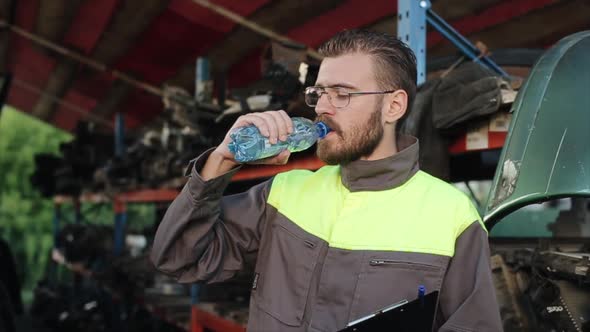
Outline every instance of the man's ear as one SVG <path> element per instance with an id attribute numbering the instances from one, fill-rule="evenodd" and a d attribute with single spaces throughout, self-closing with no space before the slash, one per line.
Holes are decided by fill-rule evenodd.
<path id="1" fill-rule="evenodd" d="M 386 99 L 387 103 L 385 111 L 383 117 L 386 123 L 393 123 L 400 119 L 404 115 L 407 110 L 408 100 L 408 96 L 405 90 L 400 89 L 388 94 Z"/>

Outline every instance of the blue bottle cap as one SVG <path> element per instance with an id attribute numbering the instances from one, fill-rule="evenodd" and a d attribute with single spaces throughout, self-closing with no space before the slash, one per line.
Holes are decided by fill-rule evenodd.
<path id="1" fill-rule="evenodd" d="M 318 122 L 317 121 L 316 126 L 318 133 L 318 135 L 320 139 L 325 137 L 331 130 L 324 122 Z"/>

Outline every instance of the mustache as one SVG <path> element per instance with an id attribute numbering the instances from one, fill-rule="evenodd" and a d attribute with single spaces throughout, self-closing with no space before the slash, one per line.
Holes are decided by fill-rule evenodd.
<path id="1" fill-rule="evenodd" d="M 340 133 L 341 131 L 339 125 L 337 124 L 329 118 L 321 115 L 316 117 L 315 122 L 322 122 L 326 124 L 331 130 L 337 133 Z"/>

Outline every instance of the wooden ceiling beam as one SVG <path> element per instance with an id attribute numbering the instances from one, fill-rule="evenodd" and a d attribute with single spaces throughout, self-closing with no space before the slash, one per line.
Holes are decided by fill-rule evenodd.
<path id="1" fill-rule="evenodd" d="M 299 1 L 279 0 L 271 3 L 261 8 L 248 19 L 264 27 L 279 33 L 283 33 L 307 20 L 326 12 L 341 4 L 342 0 L 303 0 Z M 212 49 L 207 55 L 211 60 L 211 74 L 216 75 L 223 72 L 257 48 L 265 44 L 268 39 L 244 27 L 238 26 L 219 44 Z M 193 61 L 184 65 L 173 78 L 167 81 L 167 84 L 183 87 L 192 92 L 195 76 L 195 62 Z"/>
<path id="2" fill-rule="evenodd" d="M 432 8 L 439 16 L 448 21 L 457 19 L 472 15 L 480 11 L 493 5 L 498 4 L 502 0 L 472 0 L 468 1 L 462 0 L 441 0 L 433 3 Z M 397 34 L 397 18 L 395 15 L 391 15 L 368 26 L 367 28 L 373 30 L 386 33 Z"/>
<path id="3" fill-rule="evenodd" d="M 492 50 L 502 48 L 535 48 L 544 47 L 577 30 L 585 28 L 589 25 L 588 17 L 590 17 L 590 4 L 586 1 L 582 0 L 565 2 L 545 8 L 514 19 L 503 24 L 475 33 L 467 35 L 468 39 L 475 41 L 481 41 L 487 45 Z M 434 56 L 446 55 L 456 52 L 453 46 L 445 44 L 428 51 Z"/>
<path id="4" fill-rule="evenodd" d="M 167 6 L 169 0 L 145 0 L 123 1 L 118 0 L 109 8 L 101 8 L 108 16 L 108 23 L 102 31 L 96 31 L 101 37 L 86 37 L 86 40 L 78 38 L 84 49 L 91 54 L 92 59 L 108 66 L 113 64 L 117 58 L 125 54 L 138 37 Z M 72 87 L 78 76 L 94 77 L 105 74 L 96 72 L 91 69 L 82 67 L 75 63 L 63 60 L 56 68 L 50 83 L 55 79 L 55 91 L 65 96 Z M 100 99 L 93 113 L 97 116 L 103 118 L 109 118 L 112 113 L 115 105 L 121 100 L 120 93 L 109 93 L 114 90 L 109 88 L 109 92 L 105 91 L 105 98 Z M 63 117 L 63 115 L 57 112 L 57 107 L 54 103 L 45 108 L 49 117 Z M 64 119 L 54 118 L 54 122 L 59 123 L 64 122 Z M 114 86 L 121 87 L 122 84 L 114 84 Z M 74 36 L 69 40 L 77 40 Z M 128 89 L 124 89 L 120 91 L 124 93 Z M 52 88 L 48 83 L 47 89 Z M 76 117 L 81 116 L 76 113 Z"/>
<path id="5" fill-rule="evenodd" d="M 113 63 L 119 57 L 125 54 L 145 29 L 152 23 L 154 19 L 166 9 L 170 0 L 124 0 L 121 4 L 117 11 L 115 12 L 110 24 L 103 33 L 100 42 L 97 44 L 92 56 L 98 61 L 108 65 Z"/>
<path id="6" fill-rule="evenodd" d="M 10 55 L 9 48 L 11 37 L 11 33 L 6 29 L 0 29 L 0 73 L 6 72 L 8 68 L 8 60 Z M 0 18 L 12 24 L 14 23 L 15 14 L 16 10 L 16 0 L 5 0 L 0 2 Z"/>
<path id="7" fill-rule="evenodd" d="M 75 16 L 81 3 L 81 0 L 67 0 L 63 1 L 47 0 L 41 0 L 39 3 L 39 15 L 38 13 L 34 34 L 46 40 L 59 44 L 65 35 Z M 48 96 L 54 96 L 63 97 L 66 85 L 71 83 L 74 69 L 72 60 L 60 60 L 55 67 L 44 88 L 45 94 L 40 96 L 31 113 L 40 119 L 45 120 L 50 119 L 55 107 L 55 100 Z M 40 52 L 59 59 L 60 55 L 46 48 L 39 45 L 35 45 L 36 51 Z"/>
<path id="8" fill-rule="evenodd" d="M 122 101 L 126 99 L 128 95 L 134 88 L 130 85 L 120 80 L 116 80 L 109 88 L 105 95 L 106 97 L 101 99 L 97 105 L 92 112 L 98 116 L 110 118 Z"/>
<path id="9" fill-rule="evenodd" d="M 514 0 L 510 1 L 504 1 L 496 5 L 486 9 L 474 15 L 450 22 L 454 29 L 464 36 L 478 32 L 494 26 L 499 25 L 532 12 L 563 2 L 563 0 Z M 437 31 L 433 30 L 427 35 L 427 47 L 431 49 L 442 43 L 450 43 L 444 36 Z"/>
<path id="10" fill-rule="evenodd" d="M 55 42 L 60 42 L 70 26 L 77 12 L 82 0 L 62 0 L 58 1 L 54 0 L 39 0 L 39 13 L 37 17 L 36 26 L 34 32 L 37 35 L 45 39 Z M 50 52 L 50 51 L 42 47 L 37 48 L 42 52 Z"/>
<path id="11" fill-rule="evenodd" d="M 55 99 L 49 96 L 57 96 L 58 98 L 62 98 L 67 90 L 67 87 L 73 82 L 77 62 L 70 59 L 62 59 L 57 64 L 45 85 L 44 90 L 45 94 L 40 96 L 31 113 L 40 119 L 45 120 L 50 120 L 55 110 L 56 106 Z"/>
<path id="12" fill-rule="evenodd" d="M 103 34 L 102 39 L 95 49 L 94 56 L 97 60 L 107 64 L 111 64 L 118 58 L 124 55 L 144 31 L 151 24 L 153 20 L 165 10 L 169 4 L 170 0 L 136 0 L 132 1 L 123 1 L 123 5 L 115 15 L 110 25 Z M 126 83 L 115 81 L 112 86 L 101 100 L 93 111 L 98 116 L 106 118 L 110 118 L 115 112 L 118 106 L 127 96 L 129 92 L 133 90 L 131 87 L 123 87 Z"/>

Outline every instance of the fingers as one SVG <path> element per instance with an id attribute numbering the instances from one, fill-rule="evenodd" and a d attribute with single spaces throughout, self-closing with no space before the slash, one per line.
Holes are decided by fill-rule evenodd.
<path id="1" fill-rule="evenodd" d="M 292 130 L 289 129 L 292 128 L 292 121 L 285 112 L 281 110 L 282 111 L 272 111 L 261 113 L 258 115 L 265 118 L 269 124 L 270 133 L 269 140 L 271 144 L 275 144 L 279 141 L 286 141 L 289 134 Z"/>
<path id="2" fill-rule="evenodd" d="M 259 117 L 257 113 L 252 113 L 246 115 L 240 116 L 235 123 L 230 131 L 230 132 L 234 129 L 251 125 L 253 125 L 257 127 L 262 135 L 269 138 L 270 132 L 269 125 L 264 117 Z"/>
<path id="3" fill-rule="evenodd" d="M 291 153 L 289 150 L 285 150 L 275 157 L 277 163 L 281 165 L 283 165 L 287 164 L 288 161 Z"/>
<path id="4" fill-rule="evenodd" d="M 282 141 L 286 141 L 289 134 L 293 133 L 293 122 L 291 118 L 289 117 L 285 111 L 279 110 L 281 111 L 273 112 L 272 114 L 275 119 L 275 120 L 279 125 L 279 139 Z"/>
<path id="5" fill-rule="evenodd" d="M 249 164 L 260 165 L 285 165 L 288 161 L 291 153 L 287 150 L 284 150 L 279 154 L 275 156 L 255 161 L 249 163 Z"/>
<path id="6" fill-rule="evenodd" d="M 271 111 L 259 113 L 252 113 L 242 116 L 237 120 L 232 129 L 249 125 L 255 125 L 259 130 L 262 135 L 268 138 L 271 144 L 276 144 L 279 140 L 284 141 L 286 140 L 288 135 L 293 131 L 293 126 L 292 121 L 285 111 L 280 111 Z"/>
<path id="7" fill-rule="evenodd" d="M 253 124 L 258 128 L 262 135 L 268 138 L 271 144 L 277 144 L 277 139 L 278 133 L 277 126 L 271 116 L 267 114 L 261 113 L 253 113 L 246 115 L 254 119 Z"/>

